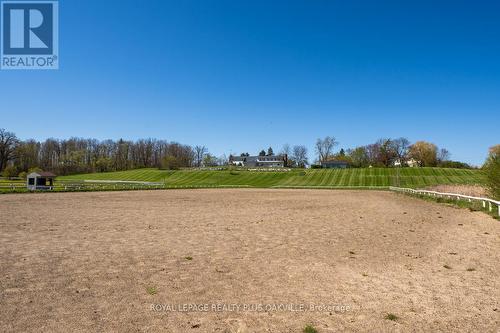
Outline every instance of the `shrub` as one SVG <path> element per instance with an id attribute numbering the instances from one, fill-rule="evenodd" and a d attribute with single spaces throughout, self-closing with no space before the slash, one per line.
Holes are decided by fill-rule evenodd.
<path id="1" fill-rule="evenodd" d="M 317 333 L 318 331 L 311 325 L 306 325 L 303 330 L 303 333 Z"/>
<path id="2" fill-rule="evenodd" d="M 391 313 L 388 313 L 384 318 L 387 320 L 394 321 L 396 321 L 400 318 L 396 315 Z"/>
<path id="3" fill-rule="evenodd" d="M 40 172 L 43 170 L 38 167 L 33 167 L 28 170 L 28 174 L 35 172 Z"/>
<path id="4" fill-rule="evenodd" d="M 500 199 L 500 144 L 490 148 L 490 153 L 488 158 L 485 164 L 484 169 L 486 176 L 486 180 L 489 192 L 494 199 Z"/>
<path id="5" fill-rule="evenodd" d="M 10 165 L 3 170 L 2 175 L 4 177 L 9 179 L 17 176 L 17 170 L 14 166 Z"/>
<path id="6" fill-rule="evenodd" d="M 157 292 L 157 288 L 153 286 L 148 287 L 146 289 L 147 293 L 151 295 L 155 295 Z"/>
<path id="7" fill-rule="evenodd" d="M 163 158 L 161 163 L 162 169 L 171 170 L 178 170 L 180 167 L 180 163 L 178 159 L 178 158 L 175 157 L 170 155 L 168 156 L 166 156 Z"/>
<path id="8" fill-rule="evenodd" d="M 452 168 L 467 169 L 471 169 L 472 167 L 468 164 L 463 162 L 457 161 L 443 161 L 439 163 L 438 162 L 438 166 L 444 168 Z"/>

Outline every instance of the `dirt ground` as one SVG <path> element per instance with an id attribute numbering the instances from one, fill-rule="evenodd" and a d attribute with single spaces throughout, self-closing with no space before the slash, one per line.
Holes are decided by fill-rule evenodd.
<path id="1" fill-rule="evenodd" d="M 0 196 L 0 332 L 67 332 L 78 331 L 107 332 L 300 332 L 308 323 L 321 332 L 498 332 L 500 328 L 500 223 L 487 215 L 388 192 L 362 191 L 228 189 L 224 190 L 183 190 L 138 192 L 21 194 Z M 387 314 L 395 314 L 395 320 L 386 319 Z"/>
<path id="2" fill-rule="evenodd" d="M 429 186 L 424 189 L 440 192 L 449 193 L 454 193 L 472 196 L 481 197 L 488 198 L 486 197 L 491 197 L 486 188 L 482 186 L 478 185 L 437 185 L 433 186 Z"/>

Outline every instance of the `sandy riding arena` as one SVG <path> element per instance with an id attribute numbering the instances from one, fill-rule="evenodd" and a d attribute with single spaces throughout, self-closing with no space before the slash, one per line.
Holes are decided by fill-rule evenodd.
<path id="1" fill-rule="evenodd" d="M 320 332 L 497 332 L 500 328 L 500 223 L 485 214 L 428 202 L 395 193 L 372 191 L 282 190 L 227 189 L 92 193 L 55 193 L 0 196 L 0 332 L 66 332 L 77 331 L 110 332 L 301 332 L 307 324 Z"/>

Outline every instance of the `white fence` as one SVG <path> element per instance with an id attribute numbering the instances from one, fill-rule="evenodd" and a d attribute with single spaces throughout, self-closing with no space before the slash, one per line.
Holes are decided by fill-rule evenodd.
<path id="1" fill-rule="evenodd" d="M 159 189 L 164 189 L 166 184 L 162 183 L 133 182 L 102 182 L 98 183 L 84 182 L 77 183 L 65 182 L 58 182 L 53 186 L 44 188 L 47 190 L 66 191 L 95 191 L 118 190 L 136 190 Z M 24 191 L 28 192 L 26 184 L 20 183 L 14 183 L 10 184 L 0 184 L 0 191 L 8 192 L 12 191 L 14 192 Z"/>
<path id="2" fill-rule="evenodd" d="M 19 188 L 26 188 L 26 184 L 22 183 L 0 183 L 0 189 L 11 189 L 13 190 Z"/>
<path id="3" fill-rule="evenodd" d="M 493 200 L 493 199 L 477 197 L 453 193 L 446 193 L 433 191 L 423 190 L 419 190 L 407 188 L 394 187 L 390 187 L 390 190 L 398 192 L 401 192 L 413 194 L 426 195 L 431 197 L 435 197 L 451 199 L 462 200 L 462 199 L 470 202 L 475 201 L 481 201 L 484 209 L 488 205 L 488 210 L 491 212 L 496 204 L 498 212 L 498 215 L 500 215 L 500 201 Z"/>

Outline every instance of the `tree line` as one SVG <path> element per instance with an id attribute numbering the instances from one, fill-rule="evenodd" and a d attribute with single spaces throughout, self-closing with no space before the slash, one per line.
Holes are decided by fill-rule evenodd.
<path id="1" fill-rule="evenodd" d="M 315 162 L 320 164 L 325 161 L 334 160 L 347 162 L 353 167 L 380 167 L 403 166 L 413 165 L 424 167 L 437 167 L 471 168 L 468 164 L 461 162 L 450 160 L 450 152 L 444 148 L 440 148 L 432 143 L 424 141 L 418 141 L 412 144 L 407 138 L 402 137 L 393 139 L 389 138 L 381 138 L 374 143 L 345 150 L 342 148 L 336 153 L 333 152 L 334 148 L 339 144 L 335 137 L 327 136 L 327 137 L 318 139 L 315 146 L 318 159 Z"/>
<path id="2" fill-rule="evenodd" d="M 371 144 L 347 149 L 341 148 L 337 153 L 335 150 L 339 143 L 334 136 L 328 136 L 324 138 L 318 138 L 315 144 L 316 160 L 310 165 L 313 167 L 320 167 L 322 163 L 329 161 L 341 161 L 346 162 L 352 167 L 362 168 L 363 167 L 376 167 L 411 166 L 432 167 L 471 168 L 471 166 L 462 162 L 450 160 L 450 154 L 448 150 L 444 148 L 440 148 L 432 143 L 424 141 L 418 141 L 412 144 L 408 139 L 403 137 L 394 139 L 388 138 L 382 138 Z M 279 154 L 288 156 L 288 167 L 304 167 L 310 164 L 308 158 L 308 150 L 306 146 L 302 145 L 296 145 L 292 146 L 288 144 L 284 144 Z M 260 156 L 273 155 L 273 150 L 270 146 L 267 151 L 263 150 L 259 153 Z M 248 153 L 244 153 L 240 156 L 248 156 Z"/>
<path id="3" fill-rule="evenodd" d="M 103 140 L 78 138 L 58 139 L 50 138 L 44 141 L 18 139 L 15 134 L 4 129 L 0 129 L 0 171 L 5 176 L 16 176 L 20 173 L 27 172 L 35 168 L 54 172 L 59 175 L 81 173 L 119 171 L 141 168 L 153 168 L 176 169 L 186 167 L 209 167 L 227 165 L 226 156 L 216 157 L 209 153 L 205 146 L 191 146 L 175 142 L 150 138 L 133 141 L 121 139 L 117 140 Z M 334 150 L 340 144 L 333 135 L 317 139 L 315 145 L 316 161 L 309 163 L 307 146 L 284 144 L 278 154 L 287 155 L 288 167 L 296 167 L 303 168 L 311 164 L 314 166 L 330 160 L 345 161 L 352 167 L 383 167 L 415 165 L 466 168 L 471 167 L 465 163 L 450 160 L 450 154 L 445 148 L 439 148 L 433 143 L 422 141 L 411 143 L 407 138 L 382 138 L 371 144 L 348 149 Z M 258 155 L 274 155 L 273 147 L 261 151 Z M 249 155 L 247 152 L 240 155 Z"/>
<path id="4" fill-rule="evenodd" d="M 15 134 L 0 128 L 0 172 L 7 176 L 16 176 L 20 173 L 36 169 L 51 171 L 59 175 L 79 173 L 118 171 L 140 168 L 161 168 L 174 169 L 182 167 L 191 167 L 197 164 L 195 148 L 180 143 L 154 139 L 140 139 L 135 141 L 123 140 L 108 140 L 100 141 L 95 139 L 72 138 L 63 140 L 51 138 L 44 141 L 18 139 Z M 207 155 L 205 151 L 203 156 L 206 160 Z"/>

